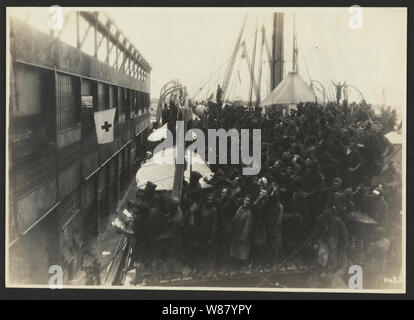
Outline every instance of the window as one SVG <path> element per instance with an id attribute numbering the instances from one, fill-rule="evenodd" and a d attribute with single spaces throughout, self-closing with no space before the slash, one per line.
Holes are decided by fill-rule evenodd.
<path id="1" fill-rule="evenodd" d="M 125 121 L 125 115 L 123 93 L 123 88 L 119 87 L 117 87 L 116 94 L 117 104 L 117 109 L 118 111 L 116 116 L 118 119 L 119 123 L 121 123 Z"/>
<path id="2" fill-rule="evenodd" d="M 139 97 L 139 111 L 141 115 L 144 111 L 143 98 L 143 93 L 141 92 L 137 92 L 137 93 Z"/>
<path id="3" fill-rule="evenodd" d="M 123 88 L 124 94 L 124 98 L 123 105 L 125 113 L 125 119 L 128 120 L 130 119 L 131 107 L 131 93 L 129 89 Z"/>
<path id="4" fill-rule="evenodd" d="M 116 86 L 110 85 L 109 88 L 109 108 L 114 108 L 116 109 L 115 116 L 115 123 L 118 123 L 119 121 L 119 113 L 118 94 L 118 89 Z"/>
<path id="5" fill-rule="evenodd" d="M 78 84 L 75 77 L 63 74 L 57 74 L 57 128 L 60 129 L 69 128 L 75 126 L 79 122 L 80 114 L 80 101 Z"/>
<path id="6" fill-rule="evenodd" d="M 133 97 L 133 108 L 134 112 L 137 116 L 138 113 L 139 107 L 139 92 L 131 90 Z"/>
<path id="7" fill-rule="evenodd" d="M 109 87 L 107 84 L 101 83 L 98 82 L 98 102 L 97 107 L 98 111 L 101 111 L 109 109 Z"/>
<path id="8" fill-rule="evenodd" d="M 82 130 L 87 131 L 94 129 L 95 125 L 94 123 L 94 119 L 93 115 L 96 103 L 96 82 L 86 79 L 82 79 L 82 93 L 81 102 L 82 104 L 81 111 Z"/>
<path id="9" fill-rule="evenodd" d="M 145 110 L 144 112 L 148 112 L 150 105 L 150 97 L 149 93 L 144 93 L 144 103 L 143 103 Z"/>
<path id="10" fill-rule="evenodd" d="M 49 143 L 55 141 L 56 118 L 55 97 L 55 76 L 53 71 L 43 69 L 25 65 L 21 63 L 13 63 L 14 72 L 11 75 L 11 93 L 10 114 L 9 140 L 13 145 L 13 159 L 20 158 L 32 154 L 46 151 L 50 147 Z"/>

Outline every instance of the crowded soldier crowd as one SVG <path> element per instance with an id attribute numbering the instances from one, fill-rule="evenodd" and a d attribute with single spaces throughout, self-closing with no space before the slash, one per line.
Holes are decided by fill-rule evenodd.
<path id="1" fill-rule="evenodd" d="M 385 163 L 384 158 L 393 153 L 392 146 L 384 136 L 384 129 L 367 111 L 365 105 L 332 103 L 325 106 L 313 103 L 301 104 L 293 111 L 271 108 L 263 112 L 260 108 L 248 109 L 242 106 L 226 105 L 223 109 L 219 103 L 209 102 L 203 122 L 193 125 L 201 128 L 262 129 L 262 170 L 258 176 L 242 176 L 243 165 L 212 165 L 213 177 L 201 187 L 201 174 L 192 172 L 189 183 L 184 184 L 182 199 L 171 199 L 171 195 L 156 191 L 156 185 L 150 182 L 145 189 L 136 191 L 135 198 L 128 202 L 128 209 L 132 214 L 129 236 L 136 273 L 135 285 L 152 278 L 172 277 L 185 271 L 194 278 L 224 276 L 241 272 L 266 272 L 277 271 L 283 261 L 299 261 L 316 267 L 318 276 L 346 271 L 351 262 L 381 274 L 401 271 L 401 176 L 393 162 Z M 180 117 L 163 112 L 164 122 Z"/>

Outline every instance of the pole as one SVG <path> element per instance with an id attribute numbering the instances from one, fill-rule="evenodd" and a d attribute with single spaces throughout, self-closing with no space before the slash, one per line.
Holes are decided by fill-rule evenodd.
<path id="1" fill-rule="evenodd" d="M 256 15 L 256 25 L 254 42 L 253 49 L 252 57 L 251 74 L 251 78 L 249 92 L 249 108 L 251 111 L 252 107 L 252 97 L 253 93 L 254 77 L 255 59 L 256 54 L 257 36 L 257 32 L 258 18 Z"/>
<path id="2" fill-rule="evenodd" d="M 370 123 L 374 123 L 373 122 L 370 115 L 367 110 L 366 108 L 366 104 L 367 105 L 364 97 L 361 91 L 360 90 L 353 86 L 349 85 L 350 88 L 352 88 L 358 92 L 362 100 L 361 103 L 362 107 L 363 105 L 364 110 L 366 113 L 369 119 Z"/>
<path id="3" fill-rule="evenodd" d="M 254 77 L 254 73 L 252 71 L 252 63 L 251 63 L 249 55 L 247 51 L 247 47 L 245 42 L 243 42 L 242 46 L 243 48 L 243 52 L 249 72 L 250 76 L 250 80 L 253 81 L 253 87 L 256 93 L 256 95 L 259 95 L 258 90 L 259 92 L 259 88 Z"/>
<path id="4" fill-rule="evenodd" d="M 311 84 L 315 83 L 320 84 L 318 85 L 322 88 L 321 92 L 322 90 L 323 98 L 323 104 L 325 104 L 326 100 L 326 94 L 325 89 L 323 85 L 320 81 L 316 80 L 310 80 L 310 83 L 313 88 L 313 85 Z M 316 98 L 316 93 L 314 90 L 315 96 Z"/>
<path id="5" fill-rule="evenodd" d="M 272 57 L 270 65 L 271 69 L 270 72 L 270 77 L 271 91 L 282 81 L 283 77 L 283 71 L 284 41 L 284 13 L 274 13 L 273 22 L 272 48 Z"/>
<path id="6" fill-rule="evenodd" d="M 261 98 L 261 82 L 262 74 L 263 56 L 263 49 L 265 41 L 265 28 L 263 24 L 262 29 L 262 40 L 260 50 L 260 61 L 258 75 L 258 93 L 256 101 L 256 107 L 259 106 Z"/>
<path id="7" fill-rule="evenodd" d="M 182 191 L 183 183 L 185 168 L 185 164 L 177 164 L 176 162 L 175 166 L 174 181 L 173 186 L 172 197 L 175 198 L 179 199 L 181 202 L 182 195 Z M 186 118 L 187 120 L 188 104 L 188 96 L 186 88 L 184 88 L 185 100 L 184 108 L 182 114 L 182 119 L 184 122 L 184 132 L 180 134 L 184 135 L 181 137 L 179 137 L 179 133 L 180 132 L 176 131 L 177 139 L 183 138 L 184 140 L 187 129 L 187 123 Z M 176 152 L 176 158 L 174 159 L 177 159 L 179 150 L 177 145 Z"/>
<path id="8" fill-rule="evenodd" d="M 273 13 L 273 23 L 272 42 L 272 49 L 270 65 L 270 93 L 274 89 L 276 85 L 275 74 L 276 70 L 275 66 L 276 50 L 275 51 L 276 43 L 276 34 L 277 30 L 276 26 L 277 22 L 277 13 Z"/>
<path id="9" fill-rule="evenodd" d="M 226 69 L 223 83 L 222 87 L 223 91 L 223 97 L 225 97 L 227 92 L 230 80 L 231 75 L 233 70 L 237 54 L 239 50 L 246 23 L 248 15 L 246 13 L 245 15 L 241 29 L 233 51 L 231 59 L 229 64 Z"/>
<path id="10" fill-rule="evenodd" d="M 298 51 L 297 44 L 296 25 L 296 13 L 293 13 L 293 71 L 298 71 L 297 60 Z"/>

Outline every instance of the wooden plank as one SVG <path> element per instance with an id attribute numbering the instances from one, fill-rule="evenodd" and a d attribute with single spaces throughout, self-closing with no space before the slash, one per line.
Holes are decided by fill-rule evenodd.
<path id="1" fill-rule="evenodd" d="M 91 30 L 92 25 L 88 25 L 88 27 L 81 41 L 80 42 L 79 47 L 77 48 L 81 49 L 88 35 L 90 28 Z"/>

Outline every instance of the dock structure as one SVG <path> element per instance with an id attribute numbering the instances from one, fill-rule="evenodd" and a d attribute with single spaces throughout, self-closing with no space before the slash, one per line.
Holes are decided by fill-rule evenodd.
<path id="1" fill-rule="evenodd" d="M 150 64 L 108 16 L 100 12 L 78 11 L 72 10 L 64 16 L 63 29 L 47 33 L 39 31 L 16 17 L 10 17 L 10 58 L 8 62 L 10 70 L 10 94 L 8 112 L 8 175 L 9 179 L 8 206 L 8 235 L 7 239 L 9 282 L 14 283 L 47 285 L 50 277 L 49 266 L 56 265 L 62 267 L 64 281 L 70 281 L 82 267 L 84 249 L 89 241 L 98 235 L 103 221 L 111 214 L 135 175 L 139 162 L 144 156 L 144 145 L 150 122 Z M 116 108 L 114 127 L 114 142 L 106 144 L 98 144 L 95 129 L 94 112 L 106 110 Z M 76 46 L 72 46 L 59 39 L 66 28 L 69 33 L 76 36 Z M 85 43 L 88 39 L 92 44 L 92 55 L 85 52 Z M 75 24 L 65 24 L 69 18 L 75 19 Z M 86 30 L 81 30 L 80 24 L 86 25 Z"/>

